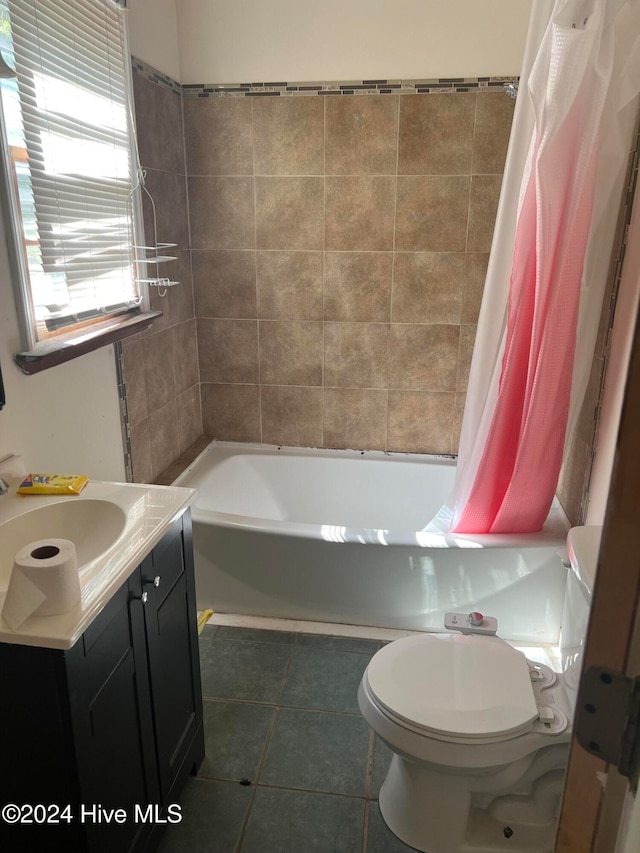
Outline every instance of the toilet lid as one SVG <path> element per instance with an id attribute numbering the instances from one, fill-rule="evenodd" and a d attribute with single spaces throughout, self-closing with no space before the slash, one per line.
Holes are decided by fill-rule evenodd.
<path id="1" fill-rule="evenodd" d="M 476 739 L 514 736 L 530 729 L 538 714 L 526 657 L 498 637 L 492 637 L 454 634 L 450 635 L 421 635 L 396 641 L 382 648 L 370 661 L 367 671 L 368 682 L 375 699 L 397 718 L 437 736 Z"/>

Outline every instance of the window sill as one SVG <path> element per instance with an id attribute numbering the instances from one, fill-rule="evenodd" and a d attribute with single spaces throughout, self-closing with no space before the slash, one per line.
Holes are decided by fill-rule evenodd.
<path id="1" fill-rule="evenodd" d="M 113 318 L 102 324 L 91 327 L 82 333 L 67 337 L 61 336 L 54 339 L 40 342 L 30 351 L 14 354 L 14 361 L 21 371 L 29 376 L 111 344 L 149 328 L 155 318 L 162 316 L 162 311 L 149 311 Z"/>

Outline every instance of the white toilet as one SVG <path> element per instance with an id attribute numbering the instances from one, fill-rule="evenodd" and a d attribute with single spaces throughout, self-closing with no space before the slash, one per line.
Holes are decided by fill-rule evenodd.
<path id="1" fill-rule="evenodd" d="M 566 767 L 601 528 L 587 527 L 571 529 L 567 542 L 572 568 L 568 570 L 561 637 L 562 675 L 529 660 L 500 637 L 463 633 L 417 635 L 396 641 L 382 648 L 370 661 L 357 693 L 361 712 L 373 730 L 394 754 L 379 796 L 380 811 L 388 827 L 406 844 L 425 853 L 492 853 L 505 850 L 536 853 L 553 851 Z"/>

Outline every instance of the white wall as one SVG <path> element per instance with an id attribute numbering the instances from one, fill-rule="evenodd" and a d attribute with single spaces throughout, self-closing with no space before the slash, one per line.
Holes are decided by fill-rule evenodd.
<path id="1" fill-rule="evenodd" d="M 176 0 L 129 0 L 128 23 L 131 54 L 142 60 L 163 73 L 180 82 L 180 70 L 178 52 L 176 17 Z"/>
<path id="2" fill-rule="evenodd" d="M 4 234 L 0 218 L 0 358 L 7 401 L 5 408 L 0 413 L 0 458 L 12 453 L 22 454 L 27 470 L 60 473 L 83 473 L 97 479 L 124 480 L 125 474 L 114 356 L 112 345 L 32 376 L 23 375 L 12 361 L 12 354 L 21 348 Z"/>
<path id="3" fill-rule="evenodd" d="M 178 20 L 181 79 L 182 83 L 224 83 L 294 81 L 316 81 L 463 76 L 503 76 L 519 74 L 532 0 L 362 0 L 175 0 Z"/>

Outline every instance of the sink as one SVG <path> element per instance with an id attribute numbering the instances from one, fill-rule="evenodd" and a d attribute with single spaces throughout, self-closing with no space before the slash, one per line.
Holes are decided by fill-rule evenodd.
<path id="1" fill-rule="evenodd" d="M 5 590 L 8 585 L 15 555 L 20 548 L 35 540 L 54 538 L 69 539 L 75 543 L 79 569 L 98 557 L 116 542 L 125 529 L 127 515 L 121 507 L 107 500 L 69 498 L 63 501 L 43 505 L 18 515 L 0 525 L 0 590 Z"/>

